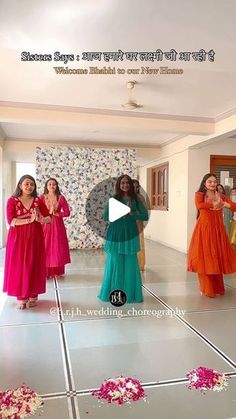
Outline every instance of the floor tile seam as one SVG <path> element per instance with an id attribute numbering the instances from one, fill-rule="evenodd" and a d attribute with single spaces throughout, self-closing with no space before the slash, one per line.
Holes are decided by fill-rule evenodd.
<path id="1" fill-rule="evenodd" d="M 58 317 L 60 321 L 58 323 L 60 339 L 61 347 L 61 351 L 63 363 L 64 372 L 64 376 L 66 383 L 68 386 L 68 391 L 74 393 L 75 389 L 75 384 L 73 375 L 72 370 L 72 366 L 70 357 L 70 353 L 68 347 L 65 328 L 64 326 L 63 317 L 61 314 L 61 304 L 60 295 L 58 289 L 55 289 L 56 298 L 58 309 L 59 307 Z M 78 400 L 72 397 L 68 406 L 71 418 L 72 419 L 80 419 L 79 409 L 78 404 Z M 71 411 L 70 409 L 71 406 Z"/>
<path id="2" fill-rule="evenodd" d="M 40 322 L 24 323 L 8 324 L 0 325 L 0 329 L 4 328 L 5 327 L 9 328 L 10 327 L 21 327 L 34 326 L 38 325 L 40 326 L 52 324 L 58 324 L 58 320 L 54 320 L 56 321 L 44 321 Z M 50 290 L 53 291 L 55 295 L 55 292 L 56 288 L 55 288 L 57 279 L 56 281 L 55 277 L 54 276 L 53 283 L 53 288 Z M 57 304 L 57 300 L 55 300 L 55 304 Z M 58 309 L 58 304 L 57 307 Z"/>
<path id="3" fill-rule="evenodd" d="M 68 274 L 87 271 L 91 271 L 100 270 L 98 271 L 104 270 L 104 267 L 94 267 L 96 268 L 89 267 L 85 267 L 83 268 L 74 269 L 68 270 L 66 271 L 65 276 L 69 275 Z"/>
<path id="4" fill-rule="evenodd" d="M 148 284 L 143 283 L 142 285 L 145 290 L 147 286 L 147 290 L 148 290 L 152 292 L 151 293 L 155 299 L 156 297 L 160 303 L 162 300 L 164 303 L 164 300 L 155 293 L 156 292 L 150 289 L 151 290 L 149 290 L 148 285 Z M 220 308 L 216 310 L 211 310 L 213 311 L 226 310 L 234 310 L 236 309 L 236 305 L 235 307 L 221 308 Z M 199 310 L 195 311 L 194 310 L 192 311 L 186 311 L 188 310 L 184 311 L 187 313 L 196 312 L 200 312 Z M 202 312 L 211 311 L 207 309 L 206 310 L 202 310 Z"/>
<path id="5" fill-rule="evenodd" d="M 227 285 L 229 284 L 225 283 L 225 287 L 233 290 L 236 290 L 236 287 L 231 286 L 233 285 Z"/>
<path id="6" fill-rule="evenodd" d="M 57 289 L 63 291 L 61 290 L 72 289 L 83 289 L 90 288 L 88 289 L 93 288 L 98 288 L 102 285 L 100 283 L 96 285 L 89 285 L 91 286 L 84 285 L 66 286 L 60 287 L 60 286 L 55 289 Z"/>
<path id="7" fill-rule="evenodd" d="M 146 270 L 148 271 L 149 269 L 152 270 L 151 268 L 155 267 L 158 268 L 162 269 L 166 267 L 171 268 L 176 268 L 176 264 L 174 261 L 173 264 L 146 264 L 145 268 L 145 272 Z M 181 266 L 183 269 L 183 265 L 182 265 L 177 264 L 178 269 Z"/>
<path id="8" fill-rule="evenodd" d="M 94 391 L 99 389 L 97 388 L 87 388 L 89 389 L 85 389 L 70 391 L 64 391 L 60 392 L 52 393 L 39 394 L 39 396 L 43 398 L 45 400 L 50 400 L 62 398 L 71 398 L 71 397 L 87 395 L 91 394 Z M 145 388 L 149 388 L 162 387 L 170 385 L 183 384 L 187 382 L 189 380 L 186 378 L 174 378 L 176 379 L 165 380 L 146 382 L 141 382 L 141 385 Z M 236 372 L 231 371 L 229 372 L 224 373 L 227 377 L 231 377 L 236 378 Z"/>
<path id="9" fill-rule="evenodd" d="M 212 312 L 215 313 L 222 311 L 228 312 L 226 311 L 232 311 L 236 310 L 236 307 L 228 307 L 230 308 L 226 308 L 210 309 L 206 309 L 201 311 L 199 310 L 195 310 L 187 311 L 187 309 L 185 313 L 188 314 L 196 313 L 201 314 Z"/>
<path id="10" fill-rule="evenodd" d="M 196 335 L 219 356 L 227 363 L 236 370 L 236 363 L 217 346 L 211 342 L 211 341 L 188 322 L 182 318 L 182 317 L 175 313 L 174 309 L 173 309 L 164 302 L 163 303 L 166 307 L 167 308 L 173 311 L 175 317 L 183 324 L 188 328 Z M 158 302 L 162 301 L 159 297 L 155 296 Z M 151 290 L 149 290 L 150 293 L 154 295 Z"/>
<path id="11" fill-rule="evenodd" d="M 24 323 L 8 324 L 0 325 L 0 329 L 2 329 L 6 327 L 9 328 L 20 327 L 37 326 L 54 325 L 52 324 L 56 325 L 58 324 L 58 320 L 54 320 L 56 321 L 41 322 L 29 323 Z"/>
<path id="12" fill-rule="evenodd" d="M 68 386 L 67 391 L 74 391 L 74 381 L 72 375 L 71 367 L 71 363 L 67 342 L 66 337 L 66 333 L 64 327 L 64 321 L 62 313 L 61 306 L 60 296 L 57 289 L 55 291 L 58 310 L 58 322 L 59 330 L 61 341 L 61 349 L 66 373 L 66 377 L 68 381 Z"/>
<path id="13" fill-rule="evenodd" d="M 5 327 L 9 328 L 20 327 L 35 326 L 54 325 L 59 323 L 62 322 L 68 323 L 85 321 L 96 320 L 105 320 L 122 319 L 126 319 L 137 318 L 137 316 L 127 315 L 118 316 L 114 315 L 115 316 L 99 316 L 88 318 L 77 318 L 68 320 L 65 316 L 63 320 L 48 321 L 42 322 L 23 323 L 9 324 L 4 324 L 0 325 L 0 329 L 4 329 Z M 222 311 L 232 311 L 236 310 L 236 307 L 230 307 L 226 308 L 211 309 L 199 310 L 185 310 L 186 314 L 190 314 L 195 313 L 202 314 L 212 312 L 216 313 Z M 155 296 L 162 305 L 164 305 L 160 302 L 162 301 L 151 289 L 153 298 L 155 298 Z M 149 315 L 143 315 L 139 317 L 149 317 Z M 57 306 L 58 310 L 60 309 Z"/>
<path id="14" fill-rule="evenodd" d="M 47 322 L 25 323 L 8 324 L 4 324 L 0 325 L 0 330 L 6 328 L 24 327 L 33 326 L 56 325 L 62 323 L 71 323 L 88 321 L 103 320 L 109 320 L 120 319 L 118 320 L 127 319 L 134 319 L 142 317 L 143 318 L 148 318 L 151 316 L 147 315 L 141 315 L 137 316 L 127 315 L 118 316 L 113 315 L 115 316 L 98 316 L 87 318 L 89 317 L 76 318 L 67 320 L 65 316 L 63 320 L 58 320 Z M 209 309 L 201 310 L 189 310 L 191 311 L 185 310 L 185 314 L 195 314 L 215 313 L 223 311 L 226 312 L 235 311 L 236 307 L 230 307 L 228 308 Z M 153 309 L 145 309 L 147 310 L 151 310 Z M 158 296 L 155 297 L 159 298 Z"/>
<path id="15" fill-rule="evenodd" d="M 125 316 L 120 316 L 96 317 L 87 318 L 79 319 L 68 320 L 64 319 L 63 322 L 67 324 L 70 323 L 83 322 L 90 321 L 113 320 L 117 320 L 115 319 L 121 320 L 132 319 L 136 319 L 141 317 L 144 318 L 150 318 L 150 315 L 144 315 L 134 316 L 129 315 Z"/>
<path id="16" fill-rule="evenodd" d="M 49 322 L 33 323 L 24 323 L 10 324 L 0 325 L 0 330 L 5 328 L 23 327 L 51 325 L 57 325 L 63 323 L 63 324 L 80 322 L 91 321 L 109 320 L 120 319 L 118 320 L 127 319 L 137 319 L 137 317 L 148 318 L 151 316 L 147 315 L 141 315 L 137 316 L 127 315 L 124 315 L 120 316 L 103 316 L 105 317 L 100 316 L 87 318 L 76 318 L 68 320 L 64 317 L 63 321 L 58 319 L 57 320 Z M 145 309 L 148 310 L 152 310 L 150 309 Z"/>
<path id="17" fill-rule="evenodd" d="M 68 394 L 70 392 L 64 391 L 63 392 L 49 393 L 43 394 L 39 394 L 41 398 L 42 397 L 45 400 L 50 400 L 62 398 L 66 398 L 69 397 Z"/>
<path id="18" fill-rule="evenodd" d="M 128 319 L 140 317 L 144 317 L 147 318 L 151 316 L 149 315 L 141 315 L 137 316 L 133 315 L 127 315 L 123 314 L 125 315 L 120 315 L 102 316 L 98 316 L 90 317 L 82 316 L 82 318 L 76 318 L 68 320 L 67 321 L 67 317 L 63 316 L 63 322 L 67 323 L 71 322 L 70 323 L 79 321 L 79 322 L 83 321 L 100 320 L 112 320 L 117 319 L 121 320 L 124 319 Z M 138 306 L 138 308 L 134 310 L 140 310 L 145 311 L 143 310 L 150 311 L 155 310 L 156 312 L 156 309 L 151 309 L 143 307 L 139 308 Z M 105 307 L 101 307 L 102 308 L 94 309 L 96 311 L 103 310 L 101 309 Z M 117 310 L 122 309 L 121 307 L 117 307 Z M 107 308 L 106 306 L 105 309 L 105 310 L 110 307 L 110 304 Z M 161 302 L 159 303 L 164 307 L 165 307 Z M 145 290 L 148 294 L 149 294 L 149 292 Z M 155 300 L 155 298 L 153 295 L 153 299 Z M 162 307 L 159 308 L 162 309 Z"/>
<path id="19" fill-rule="evenodd" d="M 178 319 L 183 323 L 191 330 L 205 343 L 219 356 L 231 367 L 235 368 L 236 370 L 236 361 L 234 361 L 222 350 L 208 338 L 202 333 L 200 332 L 193 326 L 188 322 L 177 315 Z"/>

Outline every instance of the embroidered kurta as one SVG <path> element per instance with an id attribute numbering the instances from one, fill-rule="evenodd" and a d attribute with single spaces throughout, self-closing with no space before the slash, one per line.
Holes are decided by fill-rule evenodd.
<path id="1" fill-rule="evenodd" d="M 46 288 L 46 275 L 45 252 L 43 231 L 41 223 L 35 221 L 31 223 L 23 225 L 18 225 L 14 227 L 10 226 L 7 239 L 5 261 L 4 280 L 3 291 L 12 296 L 28 298 L 45 292 Z M 25 208 L 20 199 L 13 196 L 7 200 L 7 221 L 10 224 L 14 218 L 29 218 L 36 208 L 44 217 L 49 215 L 49 211 L 45 205 L 38 197 L 34 198 L 29 209 Z"/>
<path id="2" fill-rule="evenodd" d="M 195 204 L 200 213 L 195 226 L 189 248 L 188 257 L 188 270 L 197 273 L 210 275 L 221 274 L 229 274 L 236 271 L 236 253 L 230 244 L 223 222 L 222 210 L 213 210 L 213 202 L 210 200 L 206 200 L 205 194 L 201 192 L 196 192 L 195 197 Z M 229 202 L 232 211 L 236 211 L 236 204 L 224 195 L 221 195 L 221 200 Z"/>
<path id="3" fill-rule="evenodd" d="M 70 214 L 70 210 L 67 202 L 64 196 L 60 194 L 57 204 L 54 209 L 55 215 L 52 215 L 52 219 L 50 224 L 44 224 L 43 227 L 45 243 L 46 255 L 46 267 L 51 268 L 64 267 L 65 264 L 70 263 L 70 257 L 69 248 L 65 225 L 64 224 L 63 217 L 68 217 Z M 42 194 L 41 198 L 46 206 L 45 196 Z"/>

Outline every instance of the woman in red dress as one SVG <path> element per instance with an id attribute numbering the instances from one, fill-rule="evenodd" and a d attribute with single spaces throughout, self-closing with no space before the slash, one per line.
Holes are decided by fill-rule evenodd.
<path id="1" fill-rule="evenodd" d="M 199 188 L 195 195 L 195 204 L 198 210 L 197 222 L 193 233 L 189 248 L 188 257 L 188 271 L 194 272 L 198 273 L 200 288 L 201 293 L 209 297 L 214 297 L 218 294 L 223 295 L 225 292 L 223 280 L 223 274 L 230 274 L 236 271 L 236 253 L 230 244 L 223 222 L 222 208 L 228 208 L 235 212 L 236 204 L 223 194 L 219 194 L 216 190 L 217 180 L 214 174 L 208 173 L 203 178 Z"/>
<path id="2" fill-rule="evenodd" d="M 33 177 L 29 175 L 23 175 L 19 181 L 15 193 L 7 200 L 7 220 L 10 227 L 8 234 L 6 249 L 3 291 L 10 296 L 16 296 L 18 301 L 17 309 L 25 309 L 27 302 L 30 307 L 35 306 L 39 294 L 45 293 L 46 289 L 46 273 L 45 254 L 43 230 L 41 223 L 50 223 L 51 217 L 47 208 L 43 202 L 37 196 L 36 184 Z"/>
<path id="3" fill-rule="evenodd" d="M 47 277 L 63 277 L 65 273 L 65 265 L 70 263 L 70 257 L 69 248 L 65 225 L 64 224 L 63 217 L 69 217 L 70 211 L 66 198 L 61 194 L 57 180 L 54 178 L 49 178 L 45 184 L 44 193 L 41 197 L 42 200 L 46 205 L 52 217 L 51 223 L 43 226 L 44 236 L 45 241 L 46 259 Z"/>

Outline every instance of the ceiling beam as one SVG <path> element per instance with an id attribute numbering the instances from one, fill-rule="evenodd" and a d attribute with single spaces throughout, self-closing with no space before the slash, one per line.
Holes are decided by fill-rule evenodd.
<path id="1" fill-rule="evenodd" d="M 48 109 L 36 109 L 32 107 L 28 107 L 0 106 L 0 122 L 10 123 L 31 124 L 37 125 L 41 124 L 46 125 L 68 125 L 78 126 L 78 128 L 91 127 L 92 124 L 99 128 L 103 127 L 117 129 L 122 127 L 128 130 L 136 129 L 147 129 L 157 134 L 157 131 L 168 132 L 185 135 L 191 134 L 194 135 L 208 135 L 214 133 L 214 122 L 204 121 L 189 120 L 189 118 L 185 120 L 183 118 L 179 119 L 173 117 L 173 119 L 157 116 L 156 118 L 145 116 L 138 116 L 127 117 L 124 113 L 124 116 L 111 114 L 108 111 L 107 114 L 89 113 Z"/>

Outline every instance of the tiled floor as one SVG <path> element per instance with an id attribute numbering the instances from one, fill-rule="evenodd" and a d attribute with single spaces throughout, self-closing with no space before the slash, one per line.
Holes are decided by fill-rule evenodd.
<path id="1" fill-rule="evenodd" d="M 49 419 L 119 419 L 199 419 L 227 419 L 236 417 L 236 275 L 228 276 L 225 280 L 227 291 L 225 296 L 211 299 L 199 295 L 195 274 L 186 273 L 185 255 L 155 243 L 146 241 L 147 269 L 143 275 L 144 303 L 116 308 L 107 303 L 99 302 L 97 296 L 103 273 L 105 257 L 101 250 L 72 251 L 72 263 L 68 266 L 66 279 L 49 281 L 47 293 L 41 298 L 37 307 L 21 311 L 15 310 L 15 300 L 0 293 L 0 390 L 19 386 L 24 382 L 43 396 L 45 401 L 42 418 Z M 132 376 L 142 380 L 148 400 L 134 403 L 132 407 L 126 406 L 121 407 L 98 403 L 97 399 L 91 396 L 91 390 L 99 387 L 103 380 L 120 374 Z M 186 388 L 185 373 L 201 364 L 232 375 L 227 392 L 207 394 L 203 396 Z M 3 251 L 0 251 L 0 281 L 3 274 Z"/>

